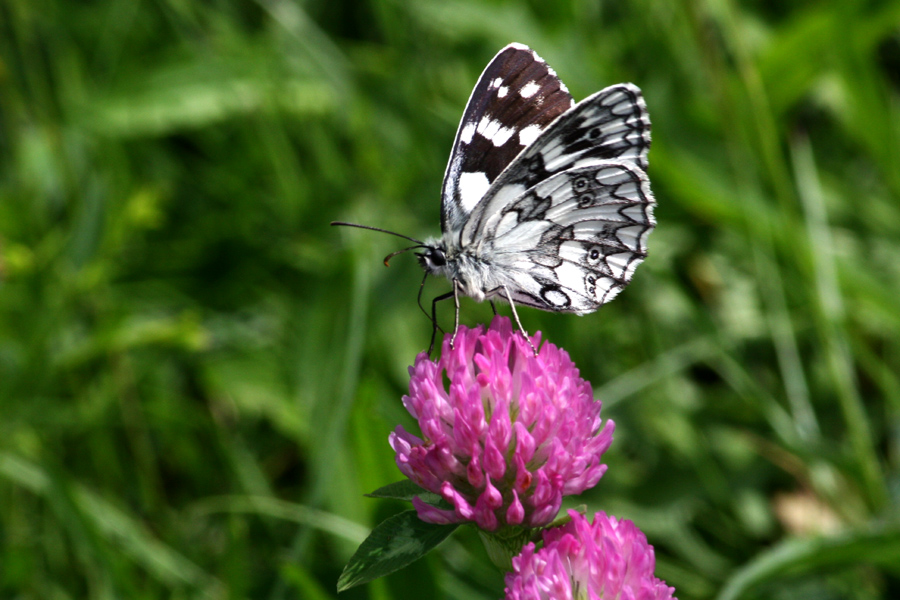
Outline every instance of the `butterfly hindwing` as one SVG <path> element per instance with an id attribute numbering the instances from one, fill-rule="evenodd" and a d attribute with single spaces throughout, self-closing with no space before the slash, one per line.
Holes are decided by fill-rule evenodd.
<path id="1" fill-rule="evenodd" d="M 471 212 L 495 180 L 522 150 L 536 138 L 554 120 L 573 106 L 571 96 L 554 71 L 532 50 L 520 44 L 511 44 L 499 52 L 486 67 L 472 93 L 461 120 L 445 175 L 442 191 L 442 228 L 444 232 L 460 230 Z"/>
<path id="2" fill-rule="evenodd" d="M 646 240 L 655 223 L 653 212 L 655 203 L 645 171 L 632 162 L 595 160 L 590 164 L 565 170 L 532 187 L 498 212 L 483 231 L 483 252 L 493 258 L 495 267 L 507 273 L 512 281 L 508 286 L 514 302 L 550 311 L 584 313 L 593 311 L 616 296 L 630 280 L 634 271 L 647 255 Z"/>
<path id="3" fill-rule="evenodd" d="M 527 189 L 555 174 L 579 165 L 602 159 L 630 160 L 642 170 L 646 170 L 650 139 L 650 123 L 647 109 L 639 88 L 631 84 L 625 83 L 608 87 L 583 100 L 548 126 L 534 142 L 522 151 L 496 180 L 469 217 L 460 241 L 464 245 L 481 236 L 481 229 L 489 219 Z"/>

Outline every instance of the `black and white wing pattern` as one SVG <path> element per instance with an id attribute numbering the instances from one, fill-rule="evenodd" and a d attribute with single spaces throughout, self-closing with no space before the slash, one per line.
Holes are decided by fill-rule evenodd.
<path id="1" fill-rule="evenodd" d="M 427 274 L 444 275 L 453 282 L 455 296 L 459 291 L 480 301 L 496 297 L 549 311 L 588 314 L 615 297 L 628 282 L 647 254 L 647 237 L 655 225 L 653 212 L 655 204 L 646 173 L 651 124 L 640 89 L 628 83 L 610 86 L 575 104 L 555 73 L 528 47 L 513 44 L 502 50 L 488 65 L 474 89 L 457 132 L 442 191 L 442 239 L 421 242 L 419 260 Z"/>
<path id="2" fill-rule="evenodd" d="M 526 146 L 533 142 L 546 127 L 574 105 L 572 97 L 552 69 L 528 47 L 520 44 L 511 44 L 500 51 L 485 68 L 470 97 L 459 126 L 444 178 L 442 193 L 442 232 L 459 231 L 467 220 L 468 216 L 500 174 Z"/>
<path id="3" fill-rule="evenodd" d="M 432 349 L 438 329 L 435 308 L 438 301 L 464 294 L 480 301 L 490 298 L 508 299 L 517 322 L 516 303 L 554 312 L 590 313 L 615 297 L 630 281 L 636 268 L 647 255 L 647 237 L 655 226 L 653 197 L 646 172 L 650 138 L 650 120 L 640 89 L 629 82 L 610 86 L 576 104 L 554 71 L 529 48 L 520 44 L 510 44 L 492 59 L 476 84 L 459 125 L 442 186 L 441 217 L 442 237 L 422 241 L 397 233 L 416 244 L 387 256 L 414 249 L 425 274 L 447 277 L 454 289 L 432 301 Z M 382 228 L 334 222 L 389 233 Z"/>
<path id="4" fill-rule="evenodd" d="M 530 137 L 521 135 L 528 129 L 518 129 L 523 148 L 504 169 L 469 198 L 464 184 L 461 204 L 465 220 L 458 232 L 455 219 L 449 232 L 445 229 L 444 242 L 450 252 L 473 260 L 455 259 L 456 274 L 452 276 L 463 291 L 476 297 L 496 296 L 540 309 L 559 312 L 590 313 L 616 296 L 627 284 L 647 253 L 646 240 L 655 225 L 653 211 L 655 204 L 646 173 L 650 136 L 650 118 L 639 87 L 625 83 L 607 87 L 568 109 Z M 540 96 L 510 93 L 518 103 L 540 103 Z M 477 158 L 463 157 L 464 164 L 477 164 Z M 493 114 L 488 97 L 486 114 Z M 478 196 L 477 203 L 469 207 L 470 200 Z M 458 141 L 467 139 L 463 132 Z"/>
<path id="5" fill-rule="evenodd" d="M 490 258 L 492 268 L 504 274 L 506 289 L 494 292 L 504 299 L 509 292 L 512 302 L 550 311 L 582 314 L 592 312 L 615 297 L 629 282 L 636 268 L 646 257 L 648 235 L 655 225 L 653 213 L 655 203 L 646 174 L 638 164 L 629 161 L 593 159 L 589 164 L 564 170 L 528 189 L 498 211 L 478 240 L 478 254 Z"/>
<path id="6" fill-rule="evenodd" d="M 650 120 L 640 89 L 628 82 L 608 87 L 586 98 L 546 127 L 536 139 L 520 153 L 496 180 L 469 216 L 459 242 L 464 246 L 481 236 L 487 221 L 498 214 L 508 203 L 531 187 L 557 173 L 602 159 L 628 160 L 645 172 L 650 144 Z"/>

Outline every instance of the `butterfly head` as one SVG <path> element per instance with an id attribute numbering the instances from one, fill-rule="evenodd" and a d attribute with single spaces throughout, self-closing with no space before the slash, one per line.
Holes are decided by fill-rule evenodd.
<path id="1" fill-rule="evenodd" d="M 423 251 L 416 254 L 419 262 L 422 267 L 427 273 L 436 275 L 445 273 L 448 261 L 446 250 L 442 242 L 433 240 L 428 240 L 422 245 Z"/>

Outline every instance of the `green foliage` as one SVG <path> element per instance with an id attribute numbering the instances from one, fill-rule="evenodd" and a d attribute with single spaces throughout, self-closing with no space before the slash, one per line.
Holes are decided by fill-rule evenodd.
<path id="1" fill-rule="evenodd" d="M 453 508 L 449 503 L 444 504 L 443 500 L 439 495 L 425 490 L 408 479 L 406 479 L 382 487 L 365 496 L 373 498 L 389 498 L 411 502 L 417 497 L 426 503 L 443 508 Z"/>
<path id="2" fill-rule="evenodd" d="M 338 591 L 343 591 L 394 572 L 415 562 L 432 550 L 459 526 L 455 524 L 437 525 L 420 520 L 415 510 L 408 510 L 393 516 L 378 524 L 350 559 L 338 581 Z"/>
<path id="3" fill-rule="evenodd" d="M 426 0 L 157 2 L 10 0 L 0 5 L 0 555 L 0 597 L 243 597 L 332 599 L 341 570 L 373 526 L 402 510 L 399 502 L 362 496 L 399 478 L 386 437 L 399 423 L 412 427 L 401 403 L 407 367 L 428 342 L 430 324 L 414 305 L 421 272 L 408 255 L 383 268 L 380 258 L 399 247 L 388 235 L 329 228 L 331 219 L 352 220 L 421 237 L 438 233 L 439 186 L 458 120 L 480 69 L 511 40 L 529 44 L 554 67 L 578 100 L 611 83 L 631 80 L 644 90 L 654 127 L 649 173 L 659 204 L 649 257 L 618 300 L 586 318 L 521 309 L 523 323 L 568 350 L 618 426 L 599 487 L 574 502 L 635 521 L 656 548 L 659 575 L 677 588 L 679 598 L 891 598 L 900 594 L 897 506 L 900 472 L 900 2 L 651 2 Z M 424 561 L 339 597 L 499 599 L 503 588 L 476 536 L 462 527 Z M 489 320 L 490 308 L 464 299 L 462 317 L 469 324 Z M 446 282 L 428 282 L 427 297 L 448 290 Z"/>

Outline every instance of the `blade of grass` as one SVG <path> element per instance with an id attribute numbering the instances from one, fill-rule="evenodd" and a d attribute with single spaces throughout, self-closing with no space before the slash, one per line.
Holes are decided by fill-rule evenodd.
<path id="1" fill-rule="evenodd" d="M 328 512 L 266 496 L 243 496 L 231 495 L 209 498 L 195 505 L 193 511 L 199 516 L 215 513 L 232 513 L 255 514 L 261 516 L 275 518 L 305 525 L 313 529 L 337 536 L 357 544 L 361 543 L 369 534 L 368 528 Z"/>
<path id="2" fill-rule="evenodd" d="M 870 507 L 878 511 L 888 503 L 888 492 L 874 446 L 874 440 L 859 390 L 845 329 L 845 314 L 834 258 L 834 244 L 828 224 L 826 210 L 812 150 L 806 137 L 798 136 L 791 145 L 793 164 L 806 220 L 809 243 L 812 250 L 818 306 L 817 319 L 831 376 L 847 428 L 849 440 Z"/>
<path id="3" fill-rule="evenodd" d="M 728 149 L 740 197 L 738 202 L 744 212 L 744 225 L 766 308 L 766 314 L 795 427 L 802 438 L 813 441 L 818 438 L 820 429 L 811 404 L 808 384 L 800 355 L 799 346 L 785 296 L 784 278 L 775 257 L 777 251 L 776 226 L 781 225 L 781 231 L 788 231 L 795 203 L 790 179 L 780 147 L 779 133 L 759 70 L 752 57 L 747 39 L 746 20 L 739 19 L 740 9 L 729 0 L 709 2 L 710 13 L 719 22 L 728 51 L 737 62 L 737 69 L 743 96 L 723 94 L 721 102 L 734 123 L 741 123 L 748 111 L 750 119 L 743 127 L 752 132 L 757 151 L 761 156 L 768 184 L 773 188 L 781 210 L 774 212 L 755 199 L 764 197 L 752 169 L 746 169 L 745 145 L 740 136 L 741 127 L 736 126 L 727 130 Z M 722 56 L 716 66 L 723 70 L 725 61 Z M 746 103 L 750 111 L 741 108 Z M 723 79 L 731 74 L 722 73 Z"/>
<path id="4" fill-rule="evenodd" d="M 795 575 L 812 573 L 825 570 L 864 564 L 875 564 L 891 568 L 895 573 L 900 562 L 900 527 L 896 522 L 889 525 L 877 524 L 847 532 L 837 536 L 787 540 L 762 553 L 734 574 L 727 582 L 716 600 L 736 600 L 748 594 L 754 588 L 788 574 Z"/>
<path id="5" fill-rule="evenodd" d="M 194 563 L 156 538 L 138 520 L 81 485 L 72 484 L 72 497 L 82 518 L 110 545 L 119 548 L 155 578 L 169 586 L 190 586 L 205 590 L 204 595 L 216 596 L 222 584 Z M 53 492 L 53 485 L 47 473 L 38 465 L 13 454 L 0 452 L 0 473 L 7 479 L 39 496 L 45 496 Z"/>
<path id="6" fill-rule="evenodd" d="M 338 475 L 334 467 L 337 463 L 337 454 L 345 439 L 345 430 L 348 424 L 360 373 L 363 345 L 367 328 L 367 310 L 371 286 L 371 276 L 364 260 L 354 260 L 352 284 L 348 293 L 351 300 L 346 333 L 343 346 L 342 373 L 335 394 L 335 401 L 331 406 L 330 420 L 323 426 L 320 446 L 314 457 L 312 487 L 308 497 L 308 505 L 318 506 L 323 500 L 331 478 Z M 310 547 L 310 528 L 302 528 L 297 534 L 286 558 L 286 562 L 298 562 L 303 560 Z M 277 581 L 269 598 L 278 599 L 286 597 L 287 589 L 284 581 Z"/>
<path id="7" fill-rule="evenodd" d="M 645 388 L 674 374 L 682 371 L 694 364 L 702 362 L 718 353 L 714 343 L 709 337 L 700 337 L 666 351 L 643 364 L 636 367 L 595 388 L 593 395 L 603 401 L 604 407 L 608 409 Z"/>

